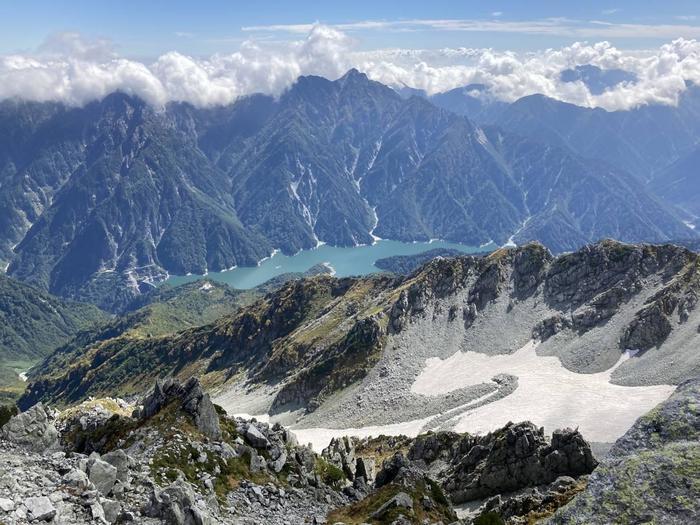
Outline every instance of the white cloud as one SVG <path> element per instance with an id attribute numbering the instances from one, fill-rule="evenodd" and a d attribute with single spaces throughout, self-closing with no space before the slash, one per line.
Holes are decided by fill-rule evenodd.
<path id="1" fill-rule="evenodd" d="M 610 15 L 615 14 L 621 12 L 621 9 L 619 8 L 610 8 L 608 9 L 604 9 L 602 12 L 603 15 Z"/>
<path id="2" fill-rule="evenodd" d="M 119 57 L 111 44 L 103 40 L 86 40 L 73 33 L 53 35 L 33 54 L 0 55 L 0 98 L 17 97 L 40 101 L 55 100 L 78 106 L 118 90 L 141 97 L 156 106 L 172 101 L 187 101 L 199 106 L 229 104 L 239 97 L 256 91 L 279 95 L 300 75 L 313 74 L 335 79 L 351 67 L 356 67 L 374 79 L 393 86 L 409 85 L 433 93 L 473 83 L 489 86 L 488 96 L 510 102 L 523 96 L 538 93 L 583 106 L 624 109 L 652 103 L 675 104 L 689 80 L 700 84 L 700 41 L 677 39 L 657 49 L 640 52 L 621 51 L 605 41 L 593 44 L 577 43 L 563 48 L 524 53 L 498 51 L 491 49 L 451 48 L 436 50 L 405 49 L 357 50 L 356 42 L 345 32 L 335 27 L 313 24 L 298 38 L 290 42 L 266 42 L 252 39 L 243 42 L 236 53 L 215 55 L 202 59 L 175 52 L 166 53 L 149 65 Z M 582 82 L 564 83 L 559 79 L 562 70 L 584 64 L 592 64 L 605 69 L 617 68 L 632 72 L 637 76 L 638 82 L 621 84 L 600 95 L 592 95 Z M 445 27 L 452 27 L 453 21 L 443 21 Z"/>
<path id="3" fill-rule="evenodd" d="M 491 13 L 492 18 L 493 17 L 500 17 L 504 14 L 503 13 L 502 11 L 495 11 Z"/>
<path id="4" fill-rule="evenodd" d="M 561 37 L 587 39 L 640 38 L 675 39 L 680 37 L 691 38 L 700 38 L 700 26 L 688 24 L 652 24 L 612 23 L 608 21 L 592 20 L 579 20 L 562 17 L 554 17 L 521 21 L 496 19 L 419 19 L 397 20 L 369 20 L 336 24 L 330 26 L 340 31 L 354 32 L 372 30 L 403 32 L 410 31 L 491 32 L 557 36 Z M 309 31 L 314 24 L 275 24 L 273 25 L 245 26 L 241 28 L 244 32 L 259 33 L 280 33 L 303 34 Z M 608 9 L 602 12 L 605 16 L 621 11 L 617 9 Z M 675 17 L 679 21 L 689 22 L 695 19 L 688 17 Z"/>

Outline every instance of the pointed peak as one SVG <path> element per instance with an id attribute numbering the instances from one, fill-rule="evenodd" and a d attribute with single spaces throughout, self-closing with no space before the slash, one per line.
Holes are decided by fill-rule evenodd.
<path id="1" fill-rule="evenodd" d="M 360 71 L 355 68 L 350 68 L 343 76 L 338 79 L 338 81 L 341 85 L 345 85 L 350 83 L 355 84 L 369 83 L 370 81 L 366 74 Z"/>
<path id="2" fill-rule="evenodd" d="M 354 79 L 367 79 L 367 78 L 366 74 L 361 72 L 357 69 L 356 68 L 352 68 L 346 72 L 340 79 L 341 80 Z"/>

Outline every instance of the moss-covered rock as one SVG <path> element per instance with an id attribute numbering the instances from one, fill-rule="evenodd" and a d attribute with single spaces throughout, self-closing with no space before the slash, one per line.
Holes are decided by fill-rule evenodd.
<path id="1" fill-rule="evenodd" d="M 584 524 L 591 525 L 613 523 L 625 524 L 640 523 L 696 523 L 700 514 L 700 420 L 700 378 L 682 383 L 671 398 L 640 418 L 630 430 L 614 444 L 609 455 L 590 477 L 588 487 L 568 505 L 555 514 L 548 522 L 554 524 Z"/>

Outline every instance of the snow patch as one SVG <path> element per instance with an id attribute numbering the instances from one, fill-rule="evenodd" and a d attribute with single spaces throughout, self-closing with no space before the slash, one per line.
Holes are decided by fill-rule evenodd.
<path id="1" fill-rule="evenodd" d="M 510 236 L 508 240 L 503 246 L 505 248 L 515 248 L 517 245 L 514 240 L 517 235 L 523 230 L 524 230 L 527 225 L 532 218 L 530 214 L 524 221 L 520 227 Z"/>
<path id="2" fill-rule="evenodd" d="M 490 144 L 482 128 L 477 128 L 475 133 L 475 137 L 478 143 L 479 142 L 482 146 L 486 146 Z"/>
<path id="3" fill-rule="evenodd" d="M 373 215 L 373 225 L 369 233 L 373 240 L 374 245 L 377 241 L 381 241 L 383 239 L 373 234 L 376 229 L 378 225 L 379 219 L 376 211 L 377 207 L 375 206 L 373 207 L 371 207 L 371 208 Z"/>
<path id="4" fill-rule="evenodd" d="M 539 426 L 544 426 L 547 432 L 566 427 L 578 427 L 588 440 L 602 442 L 614 441 L 627 431 L 638 418 L 669 396 L 675 388 L 672 384 L 636 387 L 621 386 L 610 383 L 612 373 L 625 361 L 634 356 L 633 350 L 623 353 L 616 364 L 602 373 L 581 374 L 565 369 L 557 356 L 540 356 L 535 352 L 539 342 L 531 341 L 514 353 L 490 356 L 479 352 L 458 352 L 446 359 L 435 358 L 427 359 L 425 367 L 412 386 L 412 392 L 428 396 L 445 394 L 460 388 L 480 384 L 499 374 L 510 374 L 518 377 L 518 387 L 514 392 L 500 399 L 468 411 L 456 417 L 454 430 L 460 432 L 485 433 L 503 426 L 509 421 L 531 421 Z"/>
<path id="5" fill-rule="evenodd" d="M 292 427 L 290 429 L 297 437 L 299 443 L 305 444 L 310 443 L 314 451 L 320 452 L 330 444 L 331 439 L 346 436 L 354 436 L 358 438 L 363 438 L 382 435 L 405 435 L 409 437 L 414 437 L 418 435 L 423 427 L 431 418 L 429 417 L 423 419 L 410 421 L 391 425 L 369 426 L 358 428 L 332 429 L 324 428 L 317 428 L 299 429 Z"/>
<path id="6" fill-rule="evenodd" d="M 337 272 L 335 268 L 332 266 L 330 262 L 325 262 L 321 263 L 321 265 L 328 269 L 330 273 L 328 274 L 331 276 L 335 276 Z"/>
<path id="7" fill-rule="evenodd" d="M 262 263 L 267 260 L 270 259 L 274 258 L 280 251 L 279 249 L 273 249 L 273 250 L 270 255 L 261 259 L 257 262 L 257 266 L 261 266 Z"/>

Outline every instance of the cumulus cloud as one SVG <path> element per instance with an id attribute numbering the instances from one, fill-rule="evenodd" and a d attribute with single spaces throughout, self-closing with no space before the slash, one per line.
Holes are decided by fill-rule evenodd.
<path id="1" fill-rule="evenodd" d="M 700 83 L 700 41 L 677 39 L 654 50 L 631 52 L 619 50 L 607 42 L 574 44 L 563 48 L 524 53 L 468 48 L 452 48 L 436 50 L 405 49 L 357 50 L 357 42 L 337 27 L 314 24 L 304 28 L 304 34 L 290 42 L 244 41 L 235 53 L 214 55 L 208 58 L 193 57 L 175 51 L 164 54 L 148 65 L 121 57 L 107 40 L 87 40 L 74 33 L 54 34 L 33 53 L 0 56 L 0 99 L 15 97 L 40 101 L 58 101 L 79 106 L 117 91 L 139 96 L 158 107 L 172 101 L 186 101 L 201 107 L 229 104 L 240 96 L 256 92 L 279 95 L 301 75 L 313 74 L 335 79 L 353 66 L 367 73 L 369 77 L 392 86 L 409 86 L 425 90 L 431 94 L 474 83 L 488 86 L 486 95 L 506 102 L 537 93 L 587 107 L 602 107 L 609 110 L 628 109 L 644 104 L 676 104 L 688 81 Z M 605 69 L 621 69 L 635 74 L 637 81 L 624 82 L 601 94 L 594 96 L 582 82 L 563 82 L 560 77 L 563 70 L 587 63 Z"/>
<path id="2" fill-rule="evenodd" d="M 578 43 L 559 49 L 549 49 L 541 52 L 520 54 L 489 49 L 445 49 L 438 51 L 420 51 L 388 50 L 365 53 L 360 61 L 370 76 L 390 85 L 408 85 L 434 93 L 473 83 L 485 84 L 489 89 L 488 94 L 500 100 L 510 102 L 527 95 L 539 93 L 564 101 L 587 107 L 600 107 L 610 110 L 623 110 L 646 104 L 658 104 L 675 105 L 686 86 L 686 81 L 700 83 L 700 43 L 694 40 L 678 39 L 655 50 L 643 52 L 624 52 L 605 42 L 592 44 Z M 638 81 L 622 83 L 599 95 L 593 95 L 582 82 L 563 82 L 560 75 L 563 70 L 586 64 L 594 65 L 603 69 L 620 69 L 634 73 Z"/>

